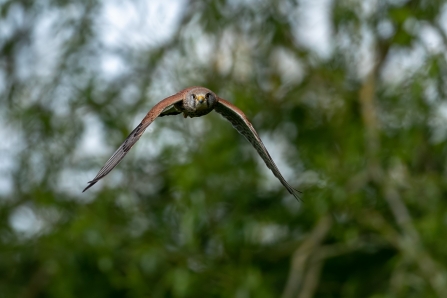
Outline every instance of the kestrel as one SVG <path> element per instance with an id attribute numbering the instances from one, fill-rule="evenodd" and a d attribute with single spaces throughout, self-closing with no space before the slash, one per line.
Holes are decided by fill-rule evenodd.
<path id="1" fill-rule="evenodd" d="M 177 115 L 183 113 L 184 118 L 191 117 L 199 117 L 207 114 L 214 110 L 228 120 L 238 132 L 246 138 L 254 147 L 267 166 L 280 181 L 290 194 L 299 200 L 299 192 L 289 185 L 280 172 L 254 128 L 241 110 L 229 102 L 219 97 L 209 89 L 202 87 L 189 87 L 171 96 L 164 99 L 155 105 L 147 114 L 141 122 L 130 134 L 110 158 L 96 176 L 83 191 L 84 192 L 95 184 L 115 168 L 141 136 L 147 128 L 156 118 L 171 115 Z"/>

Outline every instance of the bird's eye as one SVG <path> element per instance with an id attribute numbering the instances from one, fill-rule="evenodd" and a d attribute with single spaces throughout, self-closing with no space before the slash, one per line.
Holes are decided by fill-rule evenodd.
<path id="1" fill-rule="evenodd" d="M 192 98 L 195 99 L 196 99 L 196 95 L 194 94 L 192 94 Z"/>
<path id="2" fill-rule="evenodd" d="M 210 95 L 212 94 L 208 93 L 205 95 L 206 99 L 208 99 L 212 96 Z"/>

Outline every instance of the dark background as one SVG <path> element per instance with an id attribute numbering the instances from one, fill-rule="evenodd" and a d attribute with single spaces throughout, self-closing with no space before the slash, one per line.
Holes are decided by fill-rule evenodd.
<path id="1" fill-rule="evenodd" d="M 446 89 L 447 5 L 440 1 L 260 1 L 125 1 L 5 1 L 0 3 L 0 297 L 282 297 L 447 297 L 447 161 L 447 114 Z M 270 173 L 251 146 L 216 112 L 201 118 L 165 117 L 157 120 L 115 170 L 86 193 L 80 193 L 114 151 L 157 101 L 193 84 L 205 86 L 240 107 L 252 121 L 288 182 L 302 191 L 302 203 L 295 200 Z"/>

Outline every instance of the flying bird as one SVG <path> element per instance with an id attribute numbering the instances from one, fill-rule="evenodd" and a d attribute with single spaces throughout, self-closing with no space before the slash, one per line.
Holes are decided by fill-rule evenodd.
<path id="1" fill-rule="evenodd" d="M 141 122 L 130 134 L 110 158 L 98 173 L 94 179 L 88 182 L 88 186 L 82 191 L 84 192 L 95 184 L 113 170 L 138 140 L 150 124 L 158 117 L 182 114 L 185 118 L 190 117 L 199 117 L 207 114 L 214 110 L 228 120 L 238 132 L 246 138 L 254 147 L 267 166 L 280 181 L 290 194 L 299 200 L 299 192 L 290 186 L 284 178 L 275 164 L 255 129 L 241 110 L 229 102 L 219 97 L 209 89 L 202 87 L 190 87 L 164 99 L 155 105 L 147 114 Z"/>

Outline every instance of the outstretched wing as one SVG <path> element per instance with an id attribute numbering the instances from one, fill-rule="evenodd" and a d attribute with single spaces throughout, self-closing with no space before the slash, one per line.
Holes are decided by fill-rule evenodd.
<path id="1" fill-rule="evenodd" d="M 123 159 L 127 153 L 132 147 L 139 139 L 149 125 L 158 117 L 164 112 L 171 109 L 175 103 L 179 102 L 183 100 L 183 96 L 187 89 L 185 89 L 176 94 L 164 99 L 157 104 L 152 108 L 141 122 L 130 134 L 121 145 L 110 158 L 103 167 L 98 173 L 94 179 L 88 182 L 90 184 L 82 191 L 84 192 L 91 187 L 110 172 Z M 173 115 L 173 113 L 167 113 L 169 114 Z"/>
<path id="2" fill-rule="evenodd" d="M 267 166 L 280 181 L 288 191 L 291 194 L 297 199 L 299 199 L 299 194 L 300 192 L 289 185 L 282 175 L 268 152 L 259 136 L 256 131 L 243 112 L 238 108 L 229 102 L 221 98 L 219 98 L 218 102 L 215 107 L 215 111 L 220 114 L 230 122 L 236 130 L 248 140 L 253 146 L 264 161 Z"/>

